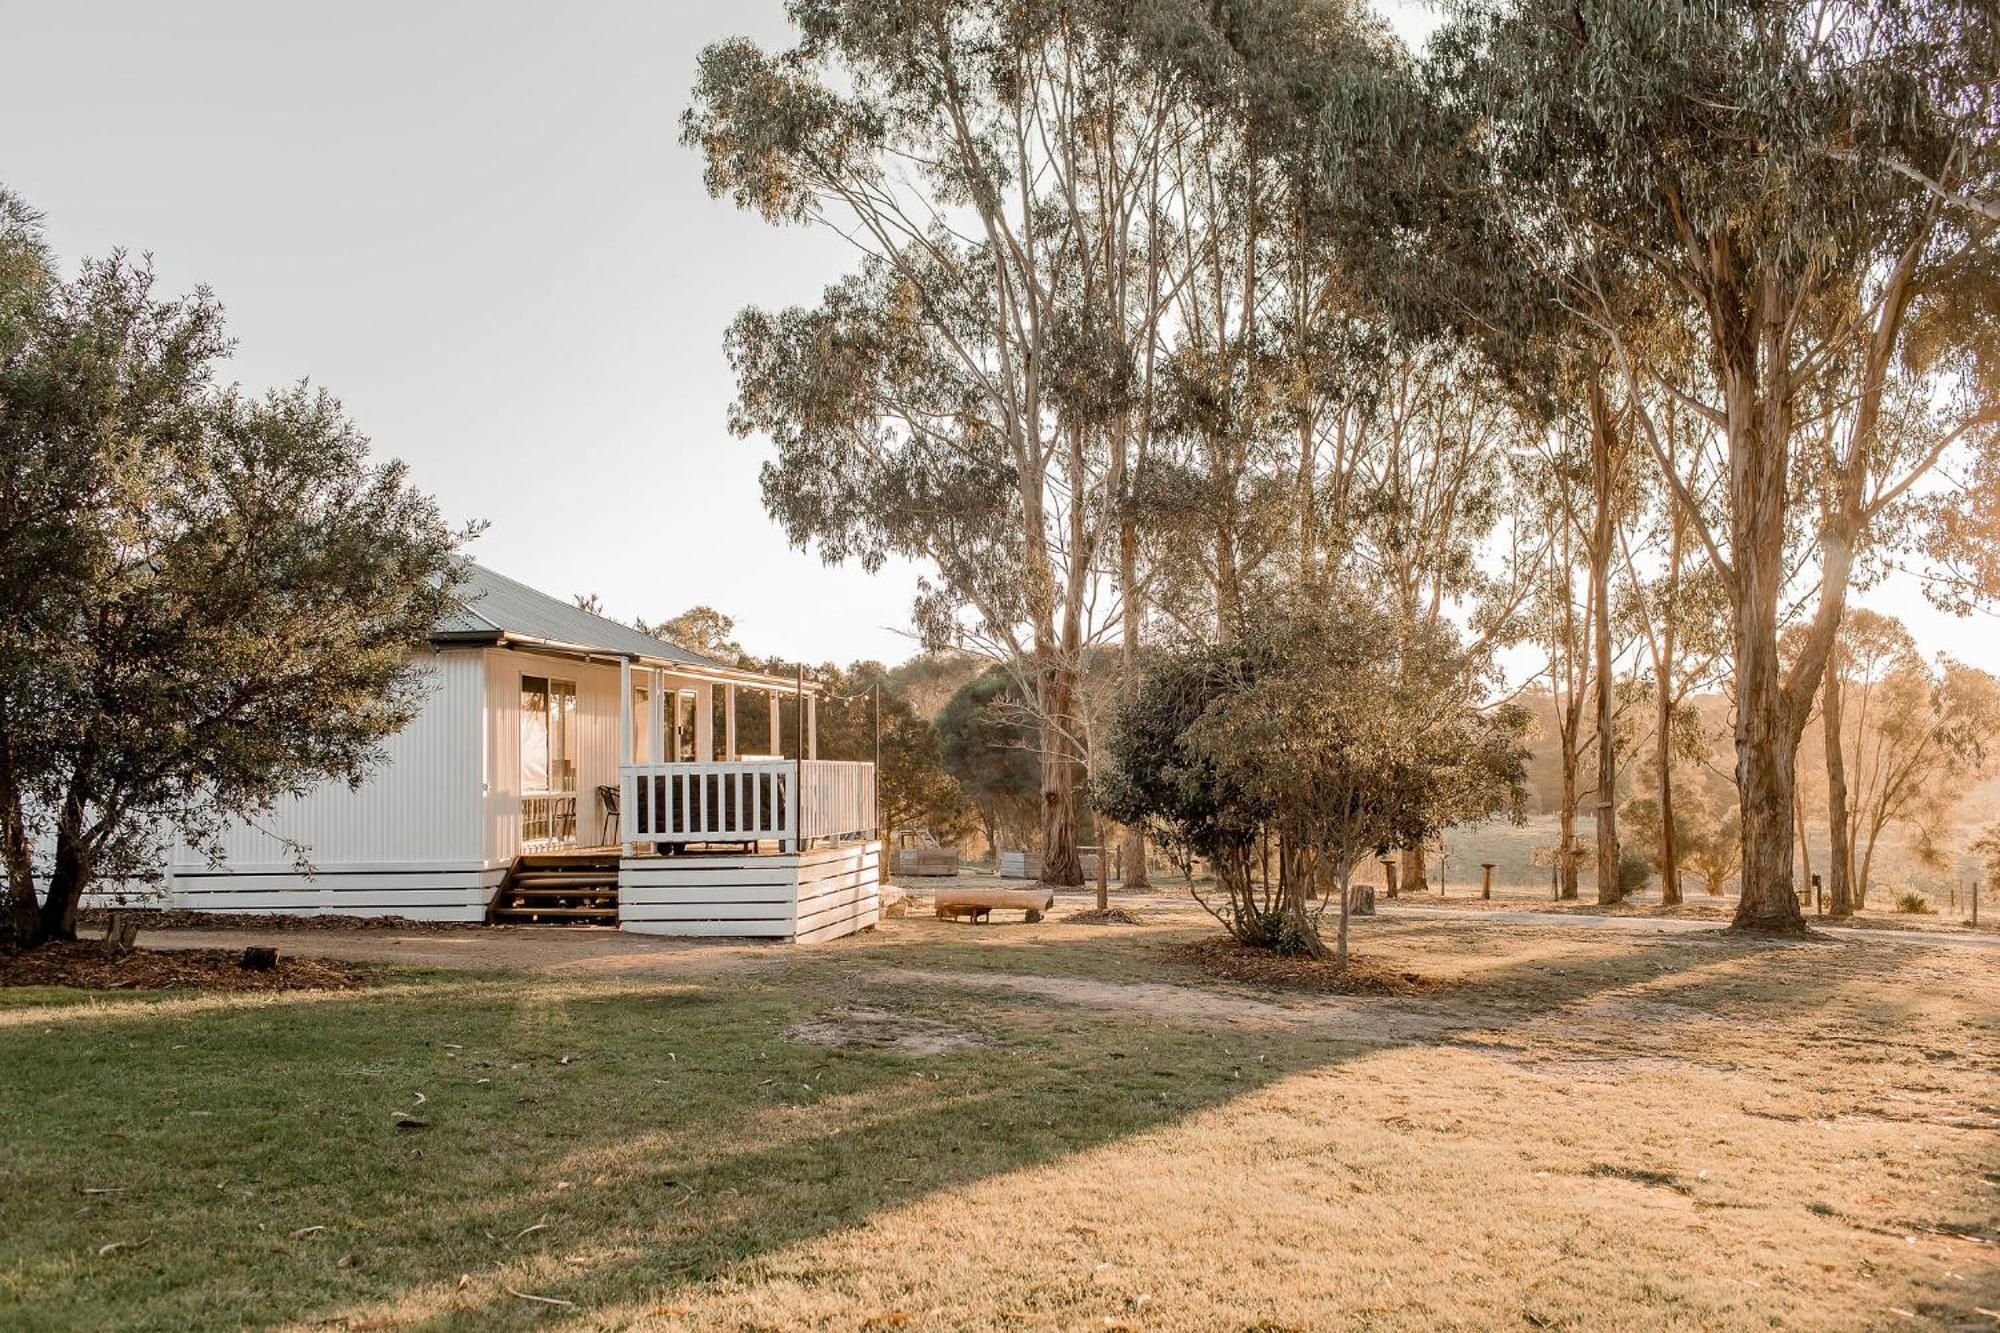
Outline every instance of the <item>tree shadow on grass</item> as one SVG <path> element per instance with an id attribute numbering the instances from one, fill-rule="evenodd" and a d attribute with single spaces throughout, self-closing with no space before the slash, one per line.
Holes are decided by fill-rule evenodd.
<path id="1" fill-rule="evenodd" d="M 444 983 L 306 1004 L 156 1014 L 58 1033 L 0 1032 L 16 1049 L 0 1079 L 9 1128 L 0 1234 L 42 1243 L 8 1255 L 0 1299 L 32 1322 L 174 1327 L 203 1322 L 394 1319 L 410 1327 L 492 1326 L 569 1311 L 522 1300 L 507 1285 L 589 1309 L 654 1300 L 919 1200 L 1173 1125 L 1297 1074 L 1334 1068 L 1384 1044 L 1346 1040 L 1339 1025 L 1258 1027 L 1088 1012 L 1045 998 L 930 992 L 933 1012 L 961 1012 L 981 1045 L 928 1059 L 800 1045 L 780 1035 L 798 1020 L 841 1004 L 911 1002 L 910 987 L 852 974 L 851 959 L 823 955 L 769 976 L 607 985 Z M 1450 997 L 1455 1010 L 1502 1035 L 1618 991 L 1660 991 L 1695 1009 L 1797 1012 L 1852 993 L 1897 964 L 1886 956 L 1848 958 L 1838 970 L 1792 963 L 1782 986 L 1738 974 L 1786 958 L 1748 941 L 1696 947 L 1677 937 L 1635 940 L 1606 956 L 1486 967 Z M 80 1179 L 129 1181 L 131 1193 L 93 1196 L 66 1218 Z M 77 1260 L 105 1242 L 156 1238 L 94 1266 Z M 1445 1028 L 1408 1045 L 1448 1045 Z M 428 1122 L 398 1129 L 397 1112 Z"/>

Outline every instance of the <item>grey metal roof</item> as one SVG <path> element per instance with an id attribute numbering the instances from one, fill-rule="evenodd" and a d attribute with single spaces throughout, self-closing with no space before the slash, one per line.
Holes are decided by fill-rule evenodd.
<path id="1" fill-rule="evenodd" d="M 510 637 L 543 641 L 615 655 L 642 657 L 750 675 L 713 659 L 642 633 L 631 627 L 542 592 L 469 560 L 463 563 L 459 589 L 466 602 L 462 610 L 439 621 L 432 631 L 433 641 L 441 643 L 492 640 Z"/>

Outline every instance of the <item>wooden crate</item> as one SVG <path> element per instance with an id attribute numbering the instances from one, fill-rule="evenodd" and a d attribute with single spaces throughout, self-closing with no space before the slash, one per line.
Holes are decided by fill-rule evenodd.
<path id="1" fill-rule="evenodd" d="M 933 847 L 900 847 L 894 850 L 892 861 L 892 873 L 916 877 L 945 877 L 957 875 L 959 870 L 956 852 L 949 849 Z"/>

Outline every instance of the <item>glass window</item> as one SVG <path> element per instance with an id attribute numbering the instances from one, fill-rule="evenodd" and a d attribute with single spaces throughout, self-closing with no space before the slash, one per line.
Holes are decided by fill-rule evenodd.
<path id="1" fill-rule="evenodd" d="M 575 682 L 523 675 L 521 685 L 521 836 L 524 844 L 573 841 L 575 834 L 577 769 L 576 692 Z"/>

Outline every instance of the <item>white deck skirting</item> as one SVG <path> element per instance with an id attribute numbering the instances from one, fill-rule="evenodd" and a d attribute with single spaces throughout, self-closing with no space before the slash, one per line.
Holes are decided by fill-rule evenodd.
<path id="1" fill-rule="evenodd" d="M 772 938 L 811 944 L 876 926 L 880 913 L 879 879 L 882 849 L 880 841 L 865 841 L 779 854 L 630 857 L 621 860 L 619 891 L 620 928 L 624 930 L 661 935 Z"/>
<path id="2" fill-rule="evenodd" d="M 477 922 L 485 920 L 487 908 L 506 872 L 506 864 L 439 862 L 321 864 L 309 879 L 290 865 L 236 865 L 215 869 L 175 867 L 160 897 L 134 902 L 134 906 L 162 906 L 210 912 L 275 912 L 300 915 L 400 916 L 420 920 Z"/>

